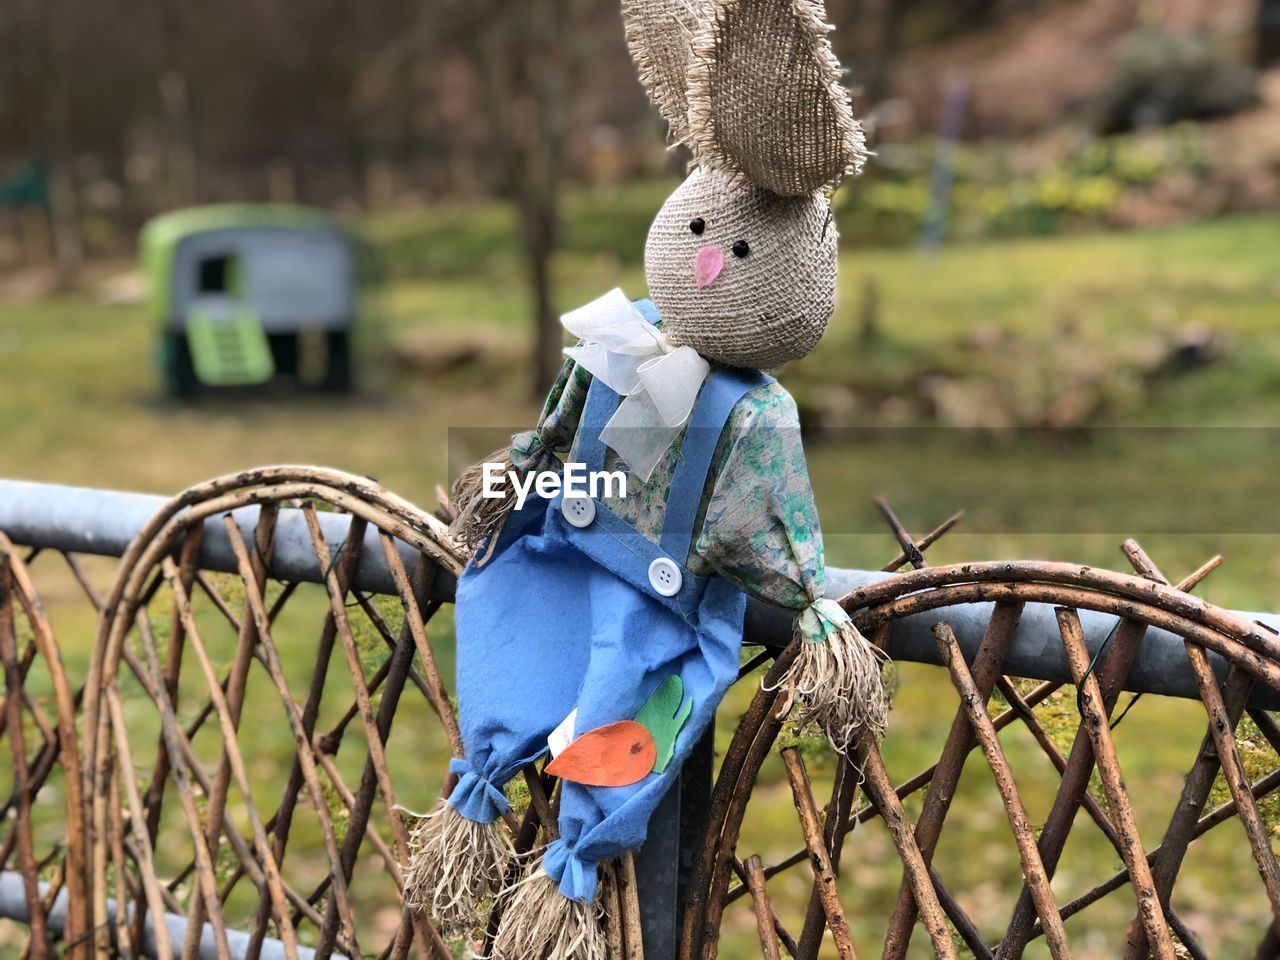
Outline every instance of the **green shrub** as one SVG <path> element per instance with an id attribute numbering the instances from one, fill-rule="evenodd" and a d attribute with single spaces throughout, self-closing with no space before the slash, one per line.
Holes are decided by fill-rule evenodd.
<path id="1" fill-rule="evenodd" d="M 1197 126 L 1187 123 L 1164 130 L 1096 138 L 1079 147 L 1068 146 L 1031 165 L 1015 155 L 1015 147 L 1000 143 L 958 146 L 952 156 L 953 181 L 945 213 L 947 236 L 974 239 L 1042 235 L 1114 224 L 1128 196 L 1156 187 L 1162 179 L 1178 173 L 1203 178 L 1212 173 L 1212 157 Z M 892 162 L 871 166 L 865 174 L 839 191 L 835 198 L 843 242 L 848 246 L 887 245 L 914 242 L 920 235 L 923 224 L 936 213 L 931 210 L 930 182 L 936 149 L 931 140 L 892 148 Z"/>
<path id="2" fill-rule="evenodd" d="M 1095 109 L 1095 126 L 1100 133 L 1111 134 L 1152 127 L 1164 127 L 1181 121 L 1206 119 L 1234 113 L 1256 102 L 1256 76 L 1251 69 L 1220 54 L 1206 38 L 1191 34 L 1149 30 L 1136 34 L 1125 46 L 1110 84 L 1099 97 Z"/>

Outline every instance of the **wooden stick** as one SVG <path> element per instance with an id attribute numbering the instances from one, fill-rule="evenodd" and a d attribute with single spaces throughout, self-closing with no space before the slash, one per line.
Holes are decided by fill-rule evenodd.
<path id="1" fill-rule="evenodd" d="M 1167 900 L 1179 866 L 1193 815 L 1202 805 L 1213 782 L 1212 770 L 1221 769 L 1237 808 L 1273 910 L 1273 919 L 1280 919 L 1280 879 L 1264 825 L 1251 793 L 1251 788 L 1237 749 L 1234 732 L 1254 683 L 1252 677 L 1233 664 L 1228 674 L 1226 687 L 1229 697 L 1223 694 L 1203 649 L 1188 641 L 1184 645 L 1209 719 L 1206 740 L 1213 745 L 1212 757 L 1202 752 L 1188 778 L 1163 846 L 1168 848 L 1168 857 L 1163 856 L 1153 862 L 1153 876 L 1161 903 L 1167 912 L 1172 912 Z M 1123 549 L 1138 575 L 1167 586 L 1168 579 L 1135 539 L 1124 542 Z M 1126 960 L 1136 960 L 1146 955 L 1148 943 L 1139 916 L 1132 925 L 1126 944 Z M 1213 557 L 1179 585 L 1179 589 L 1189 590 L 1223 562 L 1222 555 Z"/>
<path id="2" fill-rule="evenodd" d="M 900 800 L 929 786 L 940 768 L 940 762 L 925 769 L 896 787 L 895 794 Z M 880 816 L 880 809 L 873 804 L 869 803 L 853 813 L 841 827 L 846 836 L 858 826 Z M 801 850 L 772 865 L 765 867 L 764 874 L 767 880 L 807 859 L 807 851 Z M 1052 681 L 1042 683 L 1023 699 L 1028 706 L 1038 705 L 1058 690 L 1062 686 Z M 1018 712 L 1010 707 L 992 720 L 997 730 L 1001 730 L 1020 719 Z M 743 873 L 743 883 L 727 892 L 726 902 L 730 904 L 748 893 Z M 970 749 L 977 748 L 975 740 Z"/>
<path id="3" fill-rule="evenodd" d="M 34 641 L 44 662 L 52 684 L 57 717 L 57 757 L 65 778 L 67 826 L 67 866 L 66 879 L 68 894 L 67 926 L 63 936 L 76 946 L 68 948 L 68 960 L 88 959 L 93 944 L 89 938 L 92 906 L 87 882 L 90 859 L 90 844 L 86 829 L 86 803 L 83 791 L 84 770 L 81 763 L 80 738 L 75 725 L 79 698 L 73 695 L 62 658 L 61 651 L 25 565 L 18 557 L 7 537 L 0 533 L 0 564 L 8 567 L 16 594 L 34 634 Z"/>
<path id="4" fill-rule="evenodd" d="M 347 891 L 347 884 L 325 795 L 319 780 L 310 741 L 289 687 L 276 649 L 261 592 L 253 575 L 253 567 L 242 535 L 232 516 L 228 513 L 224 518 L 224 523 L 239 569 L 258 634 L 263 659 L 285 709 L 303 776 L 322 827 L 333 889 L 333 902 L 344 927 L 348 941 L 353 947 L 357 946 L 356 929 Z"/>
<path id="5" fill-rule="evenodd" d="M 790 783 L 794 802 L 806 843 L 829 929 L 841 960 L 857 960 L 848 925 L 839 897 L 836 877 L 823 838 L 820 817 L 814 800 L 807 770 L 797 748 L 787 746 L 781 753 Z"/>
<path id="6" fill-rule="evenodd" d="M 111 805 L 112 823 L 112 834 L 110 838 L 112 857 L 116 864 L 115 877 L 115 893 L 117 908 L 115 921 L 117 941 L 116 945 L 122 960 L 133 960 L 134 956 L 130 926 L 128 920 L 128 912 L 122 905 L 128 904 L 131 898 L 128 893 L 126 863 L 123 850 L 123 840 L 124 830 L 122 813 L 118 800 L 120 788 L 120 767 L 118 763 L 113 766 L 112 782 L 110 786 L 111 795 L 114 801 Z"/>
<path id="7" fill-rule="evenodd" d="M 915 837 L 926 864 L 931 861 L 967 758 L 977 741 L 963 703 L 954 716 L 946 741 L 915 826 Z M 1021 603 L 998 603 L 987 625 L 975 658 L 972 677 L 985 705 L 1000 674 L 1000 670 L 1011 646 L 1023 611 Z M 883 960 L 902 960 L 908 950 L 916 917 L 916 909 L 910 886 L 904 877 L 885 938 Z"/>
<path id="8" fill-rule="evenodd" d="M 169 696 L 154 639 L 149 629 L 139 629 L 146 657 L 146 666 L 152 685 L 151 692 L 160 711 L 160 723 L 172 769 L 172 774 L 194 848 L 197 867 L 192 896 L 202 898 L 213 930 L 220 960 L 231 957 L 220 900 L 215 884 L 214 857 L 208 846 L 191 782 L 194 765 L 189 769 L 181 744 L 181 735 Z M 183 949 L 183 960 L 195 957 L 199 943 L 188 937 Z M 104 753 L 97 758 L 99 764 L 110 760 Z"/>
<path id="9" fill-rule="evenodd" d="M 644 960 L 642 928 L 638 899 L 638 888 L 634 856 L 631 852 L 626 852 L 619 857 L 617 874 L 620 905 L 622 909 L 624 947 L 626 960 Z"/>
<path id="10" fill-rule="evenodd" d="M 775 935 L 780 942 L 792 957 L 800 957 L 803 953 L 799 942 L 786 928 L 774 910 L 772 920 Z M 746 866 L 738 857 L 734 856 L 731 862 L 731 866 L 741 883 L 740 887 L 733 889 L 750 892 Z M 767 869 L 762 869 L 762 878 L 767 881 L 768 875 Z M 822 930 L 825 931 L 825 914 L 822 914 Z M 802 851 L 802 859 L 807 855 L 807 851 Z M 821 914 L 821 906 L 819 902 L 819 911 Z M 832 867 L 836 867 L 834 859 Z"/>
<path id="11" fill-rule="evenodd" d="M 423 618 L 410 584 L 410 579 L 393 538 L 383 531 L 381 537 L 383 552 L 405 607 L 405 616 L 426 676 L 429 697 L 446 730 L 454 756 L 462 759 L 465 755 L 461 735 L 445 685 L 442 680 L 423 626 Z M 419 563 L 426 562 L 425 556 Z"/>
<path id="12" fill-rule="evenodd" d="M 1148 861 L 1142 849 L 1135 818 L 1124 784 L 1097 677 L 1089 669 L 1090 660 L 1078 614 L 1074 609 L 1059 607 L 1056 612 L 1059 627 L 1075 682 L 1080 691 L 1083 710 L 1082 723 L 1086 728 L 1093 747 L 1093 753 L 1114 822 L 1123 840 L 1121 852 L 1130 875 L 1147 934 L 1156 960 L 1174 960 L 1175 954 L 1167 923 L 1163 914 Z"/>
<path id="13" fill-rule="evenodd" d="M 123 773 L 121 780 L 128 805 L 130 824 L 137 843 L 133 854 L 140 868 L 140 877 L 148 909 L 157 922 L 153 923 L 154 939 L 157 956 L 168 958 L 173 957 L 167 924 L 159 921 L 165 916 L 166 908 L 157 879 L 151 842 L 142 813 L 141 799 L 138 791 L 126 724 L 117 688 L 113 682 L 105 692 L 105 699 L 116 736 L 117 762 Z M 118 796 L 114 801 L 118 807 Z"/>
<path id="14" fill-rule="evenodd" d="M 622 928 L 621 910 L 617 880 L 617 866 L 612 862 L 604 862 L 599 865 L 608 960 L 625 960 L 625 951 Z"/>
<path id="15" fill-rule="evenodd" d="M 1050 887 L 1049 879 L 1038 851 L 1035 833 L 1015 783 L 1013 775 L 985 706 L 987 697 L 979 690 L 965 662 L 957 640 L 949 624 L 941 621 L 932 628 L 938 649 L 960 695 L 961 703 L 991 769 L 1011 826 L 1019 853 L 1023 876 L 1041 920 L 1052 958 L 1062 960 L 1070 957 L 1070 950 L 1063 922 Z"/>
<path id="16" fill-rule="evenodd" d="M 171 559 L 166 558 L 162 566 L 174 596 L 176 612 L 184 627 L 186 638 L 197 661 L 214 704 L 222 737 L 222 748 L 229 769 L 239 790 L 249 819 L 254 846 L 267 889 L 275 906 L 276 918 L 287 957 L 296 960 L 298 953 L 297 935 L 289 918 L 288 904 L 283 891 L 280 874 L 263 822 L 253 798 L 246 765 L 239 749 L 236 719 L 221 688 L 218 676 L 208 656 L 196 625 L 186 588 L 182 580 L 180 572 Z M 213 845 L 222 828 L 220 810 L 216 819 L 210 822 L 207 836 Z M 226 799 L 225 787 L 221 794 Z"/>
<path id="17" fill-rule="evenodd" d="M 41 907 L 38 885 L 38 874 L 33 850 L 31 824 L 31 799 L 28 767 L 22 717 L 21 679 L 15 647 L 15 635 L 11 599 L 11 574 L 9 563 L 0 563 L 0 659 L 3 663 L 5 683 L 4 709 L 12 759 L 14 793 L 17 798 L 17 817 L 14 826 L 29 917 L 31 957 L 43 960 L 51 956 L 47 936 L 45 917 Z"/>
<path id="18" fill-rule="evenodd" d="M 747 882 L 753 900 L 756 917 L 758 935 L 760 940 L 763 960 L 781 960 L 780 946 L 774 927 L 774 915 L 763 875 L 761 859 L 758 855 L 752 855 L 745 863 Z"/>

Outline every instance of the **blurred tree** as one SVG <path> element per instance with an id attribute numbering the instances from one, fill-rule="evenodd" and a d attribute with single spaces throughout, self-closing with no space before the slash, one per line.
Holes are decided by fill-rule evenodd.
<path id="1" fill-rule="evenodd" d="M 166 149 L 166 169 L 173 201 L 184 206 L 193 203 L 198 195 L 197 158 L 193 137 L 187 69 L 187 32 L 182 0 L 165 0 L 162 21 L 160 60 L 162 65 L 157 84 L 158 99 L 164 118 Z"/>
<path id="2" fill-rule="evenodd" d="M 1280 64 L 1280 0 L 1258 0 L 1256 23 L 1256 45 L 1255 64 L 1260 70 Z"/>
<path id="3" fill-rule="evenodd" d="M 533 391 L 541 398 L 554 380 L 561 366 L 563 337 L 553 302 L 552 260 L 560 244 L 560 200 L 565 171 L 565 145 L 571 127 L 588 37 L 584 28 L 591 0 L 431 0 L 419 28 L 422 36 L 438 46 L 442 40 L 463 50 L 478 79 L 490 142 L 497 159 L 504 190 L 517 208 L 533 297 L 534 316 Z"/>
<path id="4" fill-rule="evenodd" d="M 77 215 L 77 196 L 73 176 L 72 111 L 75 59 L 77 52 L 75 24 L 68 0 L 48 0 L 44 3 L 16 2 L 0 16 L 0 62 L 8 66 L 5 86 L 9 96 L 0 99 L 0 143 L 7 138 L 26 149 L 11 158 L 37 162 L 44 175 L 47 211 L 53 258 L 61 285 L 72 284 L 80 268 L 83 255 Z"/>
<path id="5" fill-rule="evenodd" d="M 985 27 L 1019 5 L 1017 0 L 864 0 L 827 0 L 830 21 L 839 25 L 834 41 L 841 47 L 842 61 L 849 63 L 855 92 L 862 96 L 861 104 L 869 109 L 890 96 L 894 70 L 907 43 L 936 42 Z M 1037 0 L 1019 0 L 1024 5 Z"/>
<path id="6" fill-rule="evenodd" d="M 540 390 L 555 374 L 561 341 L 552 303 L 551 261 L 560 242 L 558 213 L 562 180 L 585 163 L 568 132 L 581 116 L 584 129 L 607 118 L 630 145 L 633 131 L 653 129 L 623 44 L 616 0 L 386 0 L 373 4 L 312 0 L 304 5 L 256 0 L 221 0 L 215 12 L 190 0 L 5 0 L 0 5 L 0 174 L 35 163 L 47 170 L 58 261 L 70 279 L 81 257 L 81 236 L 97 245 L 87 255 L 124 253 L 140 221 L 161 209 L 201 202 L 282 198 L 350 209 L 393 206 L 411 191 L 419 201 L 435 195 L 502 192 L 518 208 L 535 309 L 535 381 Z"/>
<path id="7" fill-rule="evenodd" d="M 83 256 L 76 211 L 76 196 L 71 168 L 72 157 L 70 139 L 70 77 L 74 52 L 73 23 L 65 1 L 51 0 L 44 6 L 46 72 L 47 82 L 44 87 L 42 140 L 47 167 L 50 218 L 55 260 L 60 283 L 65 286 L 73 282 L 80 268 Z"/>
<path id="8" fill-rule="evenodd" d="M 864 107 L 869 108 L 885 99 L 889 94 L 892 72 L 901 50 L 904 17 L 910 5 L 910 0 L 859 0 L 863 15 L 864 35 L 874 38 L 874 43 L 861 45 L 866 49 L 866 66 L 859 68 L 859 58 L 852 59 L 854 74 L 861 82 L 865 98 Z"/>
<path id="9" fill-rule="evenodd" d="M 581 35 L 576 28 L 588 0 L 467 0 L 464 5 L 474 14 L 481 7 L 479 28 L 474 32 L 474 50 L 482 78 L 494 140 L 501 159 L 506 185 L 519 209 L 534 298 L 534 392 L 541 397 L 550 386 L 561 367 L 563 336 L 553 305 L 551 262 L 560 241 L 559 205 L 564 169 L 564 148 L 572 113 L 572 92 L 577 88 L 582 60 Z"/>
<path id="10" fill-rule="evenodd" d="M 1256 75 L 1249 67 L 1221 54 L 1205 36 L 1154 29 L 1137 31 L 1125 42 L 1108 86 L 1100 92 L 1095 107 L 1097 130 L 1106 135 L 1137 129 L 1169 125 L 1184 120 L 1202 120 L 1225 115 L 1247 108 L 1256 102 Z"/>

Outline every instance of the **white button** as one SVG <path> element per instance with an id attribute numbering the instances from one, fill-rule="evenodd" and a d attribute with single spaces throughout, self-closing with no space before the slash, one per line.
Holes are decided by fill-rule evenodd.
<path id="1" fill-rule="evenodd" d="M 595 520 L 596 510 L 592 498 L 584 496 L 577 496 L 569 497 L 562 497 L 562 511 L 565 518 L 573 527 L 584 528 L 590 525 Z"/>
<path id="2" fill-rule="evenodd" d="M 680 591 L 682 583 L 682 575 L 676 563 L 665 557 L 659 557 L 652 562 L 648 571 L 649 579 L 652 587 L 659 594 L 666 597 L 673 597 Z"/>

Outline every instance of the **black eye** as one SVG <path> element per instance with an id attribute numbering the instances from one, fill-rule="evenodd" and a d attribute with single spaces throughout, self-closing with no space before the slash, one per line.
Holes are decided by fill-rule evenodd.
<path id="1" fill-rule="evenodd" d="M 731 249 L 734 255 L 739 258 L 744 258 L 749 254 L 750 250 L 748 242 L 744 240 L 740 240 L 735 242 Z"/>
<path id="2" fill-rule="evenodd" d="M 690 221 L 689 228 L 694 235 L 701 235 L 704 231 L 706 226 L 704 218 L 697 217 Z"/>

